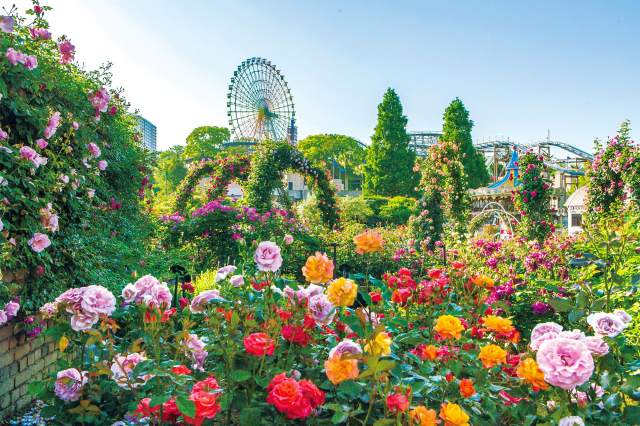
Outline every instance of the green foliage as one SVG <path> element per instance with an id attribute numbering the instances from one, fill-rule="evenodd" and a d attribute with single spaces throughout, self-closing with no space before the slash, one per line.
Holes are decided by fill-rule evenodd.
<path id="1" fill-rule="evenodd" d="M 345 189 L 349 191 L 349 179 L 355 175 L 360 175 L 365 160 L 366 152 L 364 147 L 355 139 L 349 136 L 333 134 L 320 134 L 316 135 L 312 135 L 298 142 L 297 147 L 309 161 L 324 169 L 331 169 L 334 161 L 345 170 L 344 178 L 345 182 Z M 341 176 L 339 172 L 335 177 Z"/>
<path id="2" fill-rule="evenodd" d="M 545 165 L 542 158 L 531 152 L 527 152 L 519 158 L 519 169 L 521 185 L 516 190 L 515 204 L 516 208 L 521 214 L 520 227 L 520 232 L 529 239 L 541 242 L 551 233 L 555 230 L 553 223 L 553 218 L 550 209 L 550 200 L 551 186 L 549 175 L 551 172 Z"/>
<path id="3" fill-rule="evenodd" d="M 418 213 L 410 219 L 410 230 L 417 243 L 432 251 L 436 242 L 442 239 L 443 228 L 445 219 L 442 205 L 444 200 L 443 191 L 444 178 L 441 173 L 441 169 L 437 167 L 435 160 L 436 152 L 433 148 L 430 152 L 430 157 L 421 162 L 421 175 L 420 188 L 422 191 L 422 195 L 417 207 Z"/>
<path id="4" fill-rule="evenodd" d="M 474 148 L 471 133 L 474 123 L 469 117 L 469 113 L 461 100 L 457 97 L 449 105 L 446 109 L 443 117 L 444 119 L 442 139 L 457 146 L 462 156 L 461 160 L 464 167 L 464 171 L 467 178 L 469 188 L 478 188 L 486 185 L 489 181 L 489 173 L 486 166 L 484 156 Z"/>
<path id="5" fill-rule="evenodd" d="M 285 142 L 266 141 L 259 145 L 252 159 L 251 170 L 246 186 L 246 194 L 247 204 L 263 212 L 271 209 L 273 193 L 282 187 L 284 172 L 288 170 L 301 173 L 307 180 L 308 184 L 316 195 L 323 220 L 328 226 L 333 226 L 337 221 L 338 217 L 335 198 L 335 192 L 327 176 L 326 172 L 312 165 L 296 148 Z"/>
<path id="6" fill-rule="evenodd" d="M 53 40 L 33 39 L 26 25 L 48 29 L 47 21 L 40 15 L 30 22 L 18 17 L 15 31 L 0 38 L 0 51 L 6 52 L 9 47 L 37 58 L 38 67 L 30 70 L 19 63 L 14 66 L 4 58 L 0 62 L 0 127 L 7 135 L 0 151 L 0 179 L 3 197 L 7 202 L 0 204 L 0 216 L 5 229 L 0 234 L 1 287 L 5 288 L 4 294 L 21 295 L 25 313 L 31 313 L 60 290 L 88 282 L 113 286 L 120 285 L 136 267 L 145 250 L 144 238 L 151 232 L 147 218 L 140 209 L 140 196 L 144 196 L 147 155 L 137 141 L 136 120 L 129 112 L 129 105 L 120 91 L 105 90 L 102 96 L 109 96 L 108 113 L 97 112 L 89 98 L 112 83 L 109 66 L 88 73 L 74 64 L 60 64 L 57 43 Z M 37 233 L 47 234 L 52 245 L 38 253 L 31 249 L 28 242 Z M 20 150 L 29 148 L 48 161 L 38 167 L 20 155 Z M 60 124 L 54 134 L 45 135 L 45 128 L 56 112 L 60 114 Z M 96 143 L 102 150 L 97 158 L 88 151 L 88 143 Z M 44 224 L 49 215 L 57 215 L 59 229 Z M 98 160 L 107 161 L 106 170 L 98 170 Z M 36 141 L 46 138 L 48 144 L 42 148 Z"/>
<path id="7" fill-rule="evenodd" d="M 155 183 L 159 190 L 167 194 L 174 192 L 187 173 L 187 168 L 184 159 L 184 146 L 178 145 L 172 147 L 165 151 L 158 153 L 158 159 L 153 174 Z"/>
<path id="8" fill-rule="evenodd" d="M 340 197 L 338 200 L 338 204 L 340 212 L 340 218 L 341 222 L 354 222 L 364 224 L 368 223 L 370 219 L 374 216 L 374 211 L 370 206 L 368 201 L 363 197 L 360 196 L 356 197 Z"/>
<path id="9" fill-rule="evenodd" d="M 222 143 L 228 141 L 230 137 L 230 133 L 228 129 L 224 127 L 210 126 L 201 126 L 194 129 L 189 135 L 186 140 L 186 147 L 184 153 L 185 160 L 196 161 L 204 159 L 211 159 L 215 158 L 217 153 L 222 149 Z"/>
<path id="10" fill-rule="evenodd" d="M 409 196 L 414 195 L 418 177 L 414 170 L 416 156 L 409 146 L 409 137 L 406 130 L 407 118 L 403 114 L 403 110 L 398 96 L 393 89 L 388 89 L 384 95 L 383 100 L 378 106 L 378 120 L 372 138 L 372 144 L 367 148 L 366 161 L 364 169 L 364 184 L 363 188 L 365 195 L 400 196 Z"/>
<path id="11" fill-rule="evenodd" d="M 587 169 L 587 173 L 589 189 L 587 198 L 590 218 L 596 220 L 608 215 L 616 215 L 622 208 L 622 204 L 625 197 L 625 186 L 629 189 L 637 205 L 640 201 L 640 160 L 640 148 L 630 140 L 630 121 L 625 121 L 621 125 L 616 137 L 610 139 L 605 147 L 601 147 L 599 141 L 595 140 L 596 155 L 592 166 Z"/>

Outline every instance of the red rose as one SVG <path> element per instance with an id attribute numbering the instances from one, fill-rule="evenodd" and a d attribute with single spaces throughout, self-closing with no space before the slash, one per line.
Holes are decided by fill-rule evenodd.
<path id="1" fill-rule="evenodd" d="M 195 418 L 191 418 L 183 415 L 186 423 L 189 424 L 199 426 L 203 423 L 205 419 L 211 419 L 219 412 L 221 408 L 217 401 L 217 395 L 209 392 L 202 391 L 198 392 L 195 392 L 190 395 L 189 399 L 194 402 L 196 410 Z"/>
<path id="2" fill-rule="evenodd" d="M 407 288 L 401 288 L 394 291 L 391 298 L 392 302 L 400 304 L 405 304 L 408 300 L 411 295 L 411 290 Z"/>
<path id="3" fill-rule="evenodd" d="M 409 407 L 409 401 L 406 395 L 397 393 L 395 393 L 388 396 L 386 401 L 387 407 L 391 412 L 395 414 L 406 411 Z"/>
<path id="4" fill-rule="evenodd" d="M 291 343 L 294 343 L 298 345 L 303 347 L 307 346 L 311 339 L 311 336 L 305 331 L 303 327 L 297 326 L 285 325 L 282 329 L 281 333 L 283 338 Z"/>
<path id="5" fill-rule="evenodd" d="M 171 399 L 163 404 L 162 405 L 163 412 L 162 419 L 165 422 L 174 423 L 181 414 L 176 404 L 174 399 Z"/>
<path id="6" fill-rule="evenodd" d="M 208 378 L 198 382 L 193 385 L 192 389 L 192 393 L 204 392 L 208 392 L 219 388 L 217 381 L 214 376 L 209 376 Z"/>
<path id="7" fill-rule="evenodd" d="M 308 380 L 300 380 L 299 385 L 303 394 L 309 401 L 312 408 L 313 409 L 320 405 L 324 404 L 325 400 L 325 393 L 320 390 L 315 384 Z"/>
<path id="8" fill-rule="evenodd" d="M 181 375 L 187 375 L 192 373 L 192 372 L 189 368 L 184 365 L 179 365 L 172 367 L 172 371 L 174 374 Z"/>
<path id="9" fill-rule="evenodd" d="M 371 300 L 372 304 L 376 304 L 380 302 L 382 298 L 381 293 L 379 292 L 371 292 L 369 293 Z"/>
<path id="10" fill-rule="evenodd" d="M 134 413 L 135 414 L 141 417 L 149 417 L 156 412 L 160 411 L 160 407 L 159 405 L 151 407 L 150 404 L 151 398 L 143 398 L 139 403 Z"/>
<path id="11" fill-rule="evenodd" d="M 253 333 L 245 337 L 243 341 L 246 351 L 250 354 L 256 356 L 273 355 L 275 347 L 274 340 L 268 336 L 268 334 L 260 332 L 261 333 Z"/>
<path id="12" fill-rule="evenodd" d="M 274 381 L 277 377 L 277 384 L 273 385 L 273 380 L 270 385 L 271 389 L 267 397 L 266 402 L 273 405 L 278 411 L 286 415 L 290 419 L 304 418 L 310 415 L 312 409 L 309 400 L 303 396 L 301 387 L 295 379 L 279 376 L 274 377 Z"/>

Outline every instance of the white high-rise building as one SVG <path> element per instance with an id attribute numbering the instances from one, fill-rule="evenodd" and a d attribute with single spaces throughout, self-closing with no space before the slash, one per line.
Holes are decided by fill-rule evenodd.
<path id="1" fill-rule="evenodd" d="M 149 121 L 143 117 L 139 115 L 135 117 L 138 119 L 138 129 L 142 136 L 142 142 L 144 147 L 152 151 L 156 151 L 157 144 L 156 143 L 157 130 L 156 126 Z"/>

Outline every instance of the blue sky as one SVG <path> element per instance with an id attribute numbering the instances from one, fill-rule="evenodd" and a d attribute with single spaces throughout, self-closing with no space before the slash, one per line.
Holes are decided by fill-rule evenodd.
<path id="1" fill-rule="evenodd" d="M 315 133 L 345 133 L 368 143 L 376 120 L 376 107 L 387 87 L 395 88 L 403 103 L 411 130 L 440 129 L 444 107 L 455 97 L 461 97 L 475 122 L 474 139 L 509 137 L 522 143 L 544 138 L 549 128 L 552 138 L 590 149 L 593 138 L 612 136 L 623 118 L 640 128 L 640 1 L 456 1 L 339 1 L 335 0 L 203 1 L 66 0 L 46 2 L 55 7 L 51 19 L 55 36 L 64 31 L 77 46 L 77 57 L 91 68 L 108 59 L 114 62 L 115 83 L 124 87 L 130 101 L 157 126 L 160 149 L 182 142 L 192 128 L 203 124 L 226 125 L 226 92 L 232 72 L 242 60 L 255 55 L 268 58 L 284 72 L 295 101 L 300 137 Z"/>

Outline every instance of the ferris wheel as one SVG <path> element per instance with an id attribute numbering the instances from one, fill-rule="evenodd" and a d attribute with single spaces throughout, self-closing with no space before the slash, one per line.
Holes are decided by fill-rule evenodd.
<path id="1" fill-rule="evenodd" d="M 295 111 L 292 96 L 284 77 L 278 69 L 268 60 L 255 57 L 243 61 L 238 67 L 232 76 L 227 97 L 227 105 L 230 128 L 235 139 L 239 141 L 258 142 L 266 140 L 295 140 Z"/>

